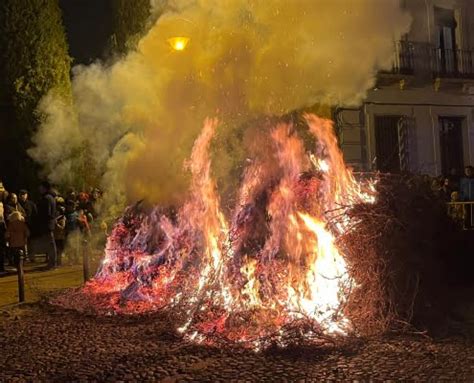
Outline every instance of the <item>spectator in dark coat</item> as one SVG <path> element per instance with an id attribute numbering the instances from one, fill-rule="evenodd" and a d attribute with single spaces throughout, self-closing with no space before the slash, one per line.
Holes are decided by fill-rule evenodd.
<path id="1" fill-rule="evenodd" d="M 66 214 L 66 236 L 76 231 L 79 227 L 78 221 L 79 215 L 76 209 L 76 203 L 71 200 L 67 200 L 66 203 L 65 216 Z"/>
<path id="2" fill-rule="evenodd" d="M 473 167 L 471 166 L 466 166 L 465 169 L 465 173 L 463 178 L 461 178 L 460 182 L 460 186 L 461 200 L 466 201 L 473 201 L 474 199 L 474 174 Z"/>
<path id="3" fill-rule="evenodd" d="M 25 221 L 28 225 L 30 229 L 36 217 L 37 213 L 37 207 L 35 203 L 29 199 L 29 195 L 27 190 L 22 189 L 21 191 L 20 189 L 18 196 L 20 205 L 22 206 L 24 210 L 26 215 L 25 217 Z"/>
<path id="4" fill-rule="evenodd" d="M 23 189 L 19 191 L 18 197 L 20 205 L 22 206 L 24 210 L 26 215 L 25 217 L 25 221 L 32 236 L 36 234 L 35 229 L 36 229 L 37 213 L 38 213 L 36 204 L 29 199 L 29 194 L 27 190 Z M 28 246 L 27 244 L 28 252 L 28 257 L 30 261 L 34 262 L 35 256 L 33 252 L 32 240 L 30 235 L 28 238 Z"/>
<path id="5" fill-rule="evenodd" d="M 37 241 L 38 251 L 35 253 L 45 252 L 47 256 L 49 269 L 57 266 L 57 254 L 54 236 L 54 232 L 56 224 L 56 203 L 55 198 L 52 194 L 51 189 L 51 185 L 46 180 L 40 184 L 39 190 L 41 194 L 41 198 L 38 203 L 38 213 L 37 226 L 36 230 L 39 235 Z"/>
<path id="6" fill-rule="evenodd" d="M 458 191 L 460 186 L 460 180 L 461 178 L 456 168 L 452 168 L 450 171 L 448 176 L 446 177 L 449 179 L 449 183 L 451 187 L 454 191 Z"/>
<path id="7" fill-rule="evenodd" d="M 474 201 L 474 170 L 472 166 L 465 166 L 465 172 L 464 176 L 460 181 L 460 188 L 461 200 L 466 202 L 470 202 Z M 465 228 L 472 229 L 474 226 L 474 219 L 472 205 L 468 205 L 465 207 L 464 226 Z"/>
<path id="8" fill-rule="evenodd" d="M 58 214 L 55 227 L 54 235 L 57 253 L 57 266 L 61 266 L 62 262 L 62 258 L 64 251 L 65 247 L 66 233 L 66 219 L 65 210 L 64 206 L 60 205 L 57 208 Z"/>
<path id="9" fill-rule="evenodd" d="M 446 202 L 450 202 L 451 200 L 451 195 L 456 189 L 452 183 L 451 179 L 448 177 L 446 177 L 440 190 L 440 197 L 446 201 Z"/>
<path id="10" fill-rule="evenodd" d="M 69 188 L 66 194 L 65 201 L 66 204 L 71 203 L 75 203 L 77 202 L 77 198 L 76 193 L 74 190 L 75 189 Z"/>

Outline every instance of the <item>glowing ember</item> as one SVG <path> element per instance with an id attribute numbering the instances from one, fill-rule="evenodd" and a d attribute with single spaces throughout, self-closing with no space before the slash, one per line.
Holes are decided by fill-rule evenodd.
<path id="1" fill-rule="evenodd" d="M 87 285 L 84 292 L 93 296 L 109 296 L 106 306 L 118 312 L 139 312 L 162 309 L 176 313 L 179 331 L 193 341 L 210 343 L 220 340 L 240 343 L 258 349 L 267 345 L 269 339 L 284 346 L 287 334 L 296 329 L 299 334 L 309 338 L 317 334 L 346 334 L 351 328 L 343 308 L 353 283 L 343 255 L 337 248 L 336 239 L 348 229 L 344 210 L 359 203 L 372 202 L 375 194 L 372 183 L 359 183 L 345 166 L 330 121 L 307 114 L 306 121 L 316 141 L 314 153 L 306 153 L 302 142 L 290 124 L 281 123 L 273 128 L 270 135 L 274 149 L 273 168 L 277 162 L 279 171 L 268 177 L 269 160 L 265 157 L 252 159 L 243 176 L 243 180 L 237 195 L 237 205 L 229 219 L 222 212 L 215 182 L 212 178 L 209 147 L 218 124 L 216 120 L 206 120 L 201 134 L 196 141 L 187 167 L 192 175 L 190 198 L 173 216 L 157 207 L 148 212 L 131 207 L 115 227 L 108 241 L 103 265 L 94 280 Z"/>

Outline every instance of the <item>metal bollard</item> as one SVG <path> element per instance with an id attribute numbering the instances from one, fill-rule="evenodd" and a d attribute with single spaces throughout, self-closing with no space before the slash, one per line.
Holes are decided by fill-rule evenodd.
<path id="1" fill-rule="evenodd" d="M 88 250 L 87 241 L 83 241 L 82 246 L 83 269 L 83 275 L 84 283 L 88 281 L 89 279 L 89 254 Z"/>
<path id="2" fill-rule="evenodd" d="M 24 263 L 24 256 L 23 251 L 20 251 L 18 255 L 17 271 L 18 279 L 18 286 L 19 302 L 21 303 L 25 301 L 25 296 L 24 275 L 24 267 L 23 269 Z"/>

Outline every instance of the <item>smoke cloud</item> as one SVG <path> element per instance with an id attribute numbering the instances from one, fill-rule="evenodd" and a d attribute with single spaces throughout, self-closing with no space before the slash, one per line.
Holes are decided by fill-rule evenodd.
<path id="1" fill-rule="evenodd" d="M 70 154 L 81 152 L 85 142 L 90 151 L 94 169 L 100 172 L 103 187 L 115 203 L 147 198 L 153 202 L 171 203 L 181 198 L 186 189 L 187 180 L 182 167 L 206 116 L 218 116 L 225 125 L 220 127 L 222 134 L 232 136 L 236 127 L 251 119 L 263 115 L 279 115 L 316 104 L 358 105 L 373 84 L 377 70 L 390 67 L 393 51 L 393 42 L 409 29 L 410 17 L 399 9 L 399 0 L 174 0 L 167 3 L 162 14 L 140 42 L 136 50 L 112 64 L 97 63 L 74 68 L 72 103 L 61 101 L 51 94 L 44 98 L 39 107 L 46 119 L 36 135 L 31 155 L 44 166 L 53 182 L 67 183 L 73 172 L 75 157 Z M 231 140 L 227 137 L 217 149 L 222 154 L 217 164 L 225 168 L 232 165 Z M 188 37 L 189 41 L 184 51 L 174 51 L 167 40 L 177 36 Z M 150 5 L 162 7 L 162 1 L 154 0 Z"/>

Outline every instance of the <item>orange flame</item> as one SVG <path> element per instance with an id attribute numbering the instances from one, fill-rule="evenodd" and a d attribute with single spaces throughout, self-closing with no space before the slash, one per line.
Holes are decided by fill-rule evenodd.
<path id="1" fill-rule="evenodd" d="M 349 229 L 347 218 L 335 220 L 336 216 L 345 216 L 336 210 L 351 208 L 354 204 L 374 202 L 375 196 L 373 182 L 358 182 L 345 165 L 334 134 L 332 122 L 306 114 L 307 125 L 317 141 L 312 155 L 305 154 L 303 143 L 290 124 L 279 124 L 271 130 L 270 136 L 274 149 L 274 158 L 279 168 L 277 182 L 267 183 L 265 175 L 267 166 L 261 158 L 253 160 L 245 171 L 238 195 L 238 203 L 229 221 L 222 211 L 216 184 L 212 178 L 209 147 L 218 125 L 216 119 L 207 119 L 200 135 L 195 142 L 187 167 L 192 175 L 190 199 L 179 211 L 177 222 L 173 223 L 165 215 L 142 217 L 132 239 L 124 240 L 130 231 L 123 222 L 117 226 L 109 239 L 103 267 L 91 286 L 115 291 L 171 307 L 184 307 L 186 320 L 179 329 L 194 341 L 206 341 L 215 333 L 229 340 L 239 342 L 250 342 L 252 347 L 259 348 L 262 340 L 271 333 L 283 334 L 283 326 L 297 320 L 308 320 L 316 324 L 324 333 L 345 334 L 351 329 L 350 323 L 342 309 L 353 283 L 344 256 L 336 245 L 336 238 Z M 140 239 L 146 239 L 157 230 L 162 238 L 158 251 L 130 250 L 130 244 L 138 246 Z M 265 210 L 268 220 L 259 227 L 249 226 L 257 208 L 257 196 L 267 196 Z M 260 245 L 249 248 L 248 242 L 259 229 L 264 231 Z M 312 174 L 306 181 L 301 176 L 306 172 Z M 113 279 L 117 284 L 104 284 Z M 127 250 L 121 245 L 125 241 L 128 245 Z M 148 274 L 153 281 L 150 287 Z M 124 261 L 131 258 L 131 265 Z"/>

